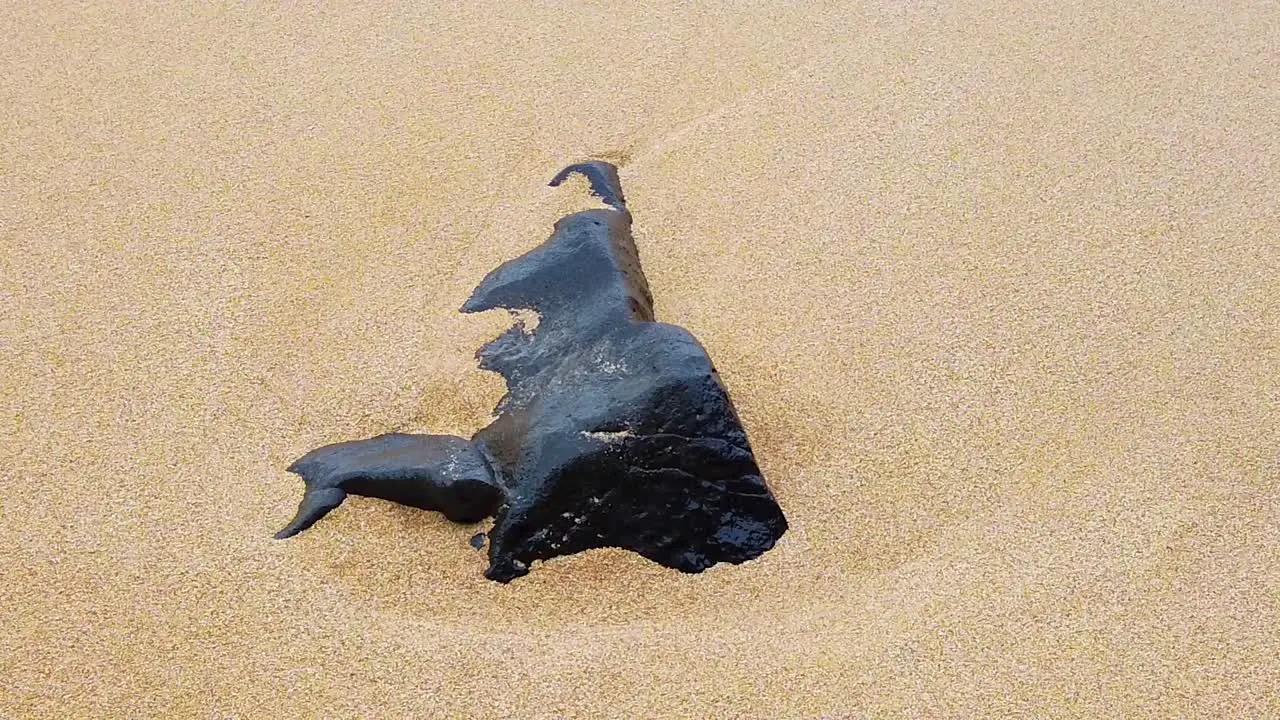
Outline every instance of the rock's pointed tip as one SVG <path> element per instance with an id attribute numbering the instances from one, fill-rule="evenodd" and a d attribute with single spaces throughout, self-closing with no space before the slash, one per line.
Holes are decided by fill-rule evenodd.
<path id="1" fill-rule="evenodd" d="M 477 293 L 473 294 L 459 309 L 459 313 L 468 314 L 493 309 L 488 306 L 481 300 L 477 288 Z"/>
<path id="2" fill-rule="evenodd" d="M 570 174 L 578 173 L 584 176 L 589 182 L 591 194 L 599 198 L 606 204 L 621 212 L 626 212 L 625 200 L 616 166 L 606 161 L 596 160 L 589 160 L 568 165 L 556 174 L 549 184 L 552 187 L 559 187 Z"/>

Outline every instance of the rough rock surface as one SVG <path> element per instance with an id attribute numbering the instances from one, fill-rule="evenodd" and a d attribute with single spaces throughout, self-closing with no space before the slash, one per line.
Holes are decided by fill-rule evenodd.
<path id="1" fill-rule="evenodd" d="M 592 162 L 569 166 L 550 183 L 556 186 L 574 171 L 586 176 L 594 193 L 613 209 L 588 210 L 561 218 L 547 242 L 490 272 L 461 310 L 472 313 L 498 308 L 536 311 L 540 322 L 531 332 L 520 322 L 477 352 L 481 367 L 502 374 L 509 390 L 497 405 L 497 419 L 468 441 L 438 436 L 392 435 L 330 446 L 309 453 L 289 468 L 305 478 L 307 489 L 297 517 L 279 536 L 296 535 L 336 506 L 351 492 L 441 511 L 458 522 L 473 522 L 492 513 L 496 519 L 489 535 L 489 579 L 507 582 L 528 572 L 532 562 L 600 547 L 621 547 L 683 572 L 698 572 L 720 562 L 741 563 L 769 550 L 788 525 L 761 475 L 736 412 L 704 348 L 684 329 L 654 321 L 653 302 L 630 231 L 631 221 L 613 165 Z"/>

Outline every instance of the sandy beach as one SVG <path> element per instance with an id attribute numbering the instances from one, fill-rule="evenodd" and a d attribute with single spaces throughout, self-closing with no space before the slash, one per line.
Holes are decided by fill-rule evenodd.
<path id="1" fill-rule="evenodd" d="M 176 4 L 109 1 L 91 4 L 7 3 L 0 11 L 0 560 L 0 718 L 1280 718 L 1280 22 L 1275 2 L 1067 2 L 519 3 Z M 714 358 L 791 530 L 759 560 L 686 576 L 615 549 L 556 559 L 508 586 L 486 580 L 471 528 L 391 503 L 355 498 L 295 540 L 271 539 L 294 512 L 302 485 L 283 468 L 312 447 L 392 431 L 470 434 L 488 422 L 503 379 L 475 367 L 474 350 L 510 325 L 507 314 L 457 312 L 486 271 L 542 242 L 560 215 L 588 206 L 583 186 L 547 187 L 561 166 L 591 157 L 618 164 L 659 319 L 690 329 Z"/>

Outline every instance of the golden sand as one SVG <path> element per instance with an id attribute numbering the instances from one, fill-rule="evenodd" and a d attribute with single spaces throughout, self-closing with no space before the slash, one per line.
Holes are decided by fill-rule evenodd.
<path id="1" fill-rule="evenodd" d="M 409 718 L 1278 717 L 1280 702 L 1280 10 L 1271 2 L 960 2 L 623 4 L 370 2 L 333 4 L 7 3 L 0 11 L 0 424 L 0 718 Z M 509 322 L 500 312 L 466 317 L 455 312 L 487 269 L 543 241 L 557 217 L 583 201 L 581 190 L 545 187 L 560 166 L 588 156 L 619 163 L 660 318 L 694 331 L 720 367 L 792 530 L 759 561 L 688 577 L 615 550 L 553 560 L 508 587 L 483 580 L 484 556 L 441 516 L 358 498 L 289 543 L 270 537 L 292 515 L 302 484 L 282 468 L 316 445 L 394 430 L 470 433 L 487 422 L 502 379 L 475 369 L 472 352 Z"/>

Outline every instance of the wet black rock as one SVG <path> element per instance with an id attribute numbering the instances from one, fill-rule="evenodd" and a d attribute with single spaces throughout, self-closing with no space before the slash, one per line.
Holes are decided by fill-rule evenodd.
<path id="1" fill-rule="evenodd" d="M 392 435 L 325 447 L 308 454 L 291 467 L 307 484 L 298 516 L 278 537 L 286 537 L 306 529 L 353 492 L 441 511 L 457 522 L 473 522 L 492 513 L 487 577 L 504 583 L 527 573 L 534 562 L 598 547 L 621 547 L 683 572 L 698 572 L 720 562 L 741 563 L 771 549 L 788 525 L 762 477 L 734 408 L 703 346 L 684 329 L 654 321 L 653 300 L 630 231 L 631 221 L 614 167 L 602 162 L 566 167 L 551 183 L 557 185 L 574 172 L 582 174 L 609 209 L 586 210 L 560 219 L 547 242 L 490 272 L 463 307 L 463 313 L 499 309 L 536 311 L 538 323 L 532 331 L 520 321 L 477 353 L 481 367 L 502 374 L 509 390 L 496 407 L 497 420 L 467 440 L 437 436 Z"/>

